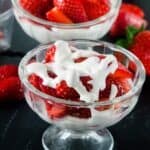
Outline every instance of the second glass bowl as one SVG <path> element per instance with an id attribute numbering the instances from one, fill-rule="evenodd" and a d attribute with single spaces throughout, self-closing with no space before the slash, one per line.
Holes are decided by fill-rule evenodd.
<path id="1" fill-rule="evenodd" d="M 144 68 L 140 61 L 132 54 L 126 50 L 120 47 L 118 47 L 109 43 L 92 41 L 79 40 L 77 41 L 70 41 L 69 44 L 74 47 L 81 49 L 90 49 L 101 53 L 108 54 L 112 54 L 116 56 L 120 62 L 128 68 L 134 74 L 133 81 L 133 86 L 131 90 L 123 96 L 112 99 L 107 101 L 101 102 L 86 103 L 80 102 L 67 101 L 64 99 L 60 99 L 46 94 L 34 88 L 29 82 L 26 75 L 26 66 L 30 63 L 35 61 L 42 62 L 44 58 L 44 55 L 48 48 L 54 44 L 41 46 L 34 49 L 27 54 L 22 60 L 19 67 L 19 72 L 20 78 L 24 86 L 24 91 L 26 99 L 28 103 L 32 110 L 36 113 L 44 120 L 51 124 L 55 125 L 46 130 L 43 136 L 42 142 L 45 150 L 73 150 L 74 145 L 77 141 L 80 149 L 89 150 L 89 146 L 93 150 L 112 150 L 113 144 L 113 139 L 110 133 L 105 128 L 115 124 L 125 117 L 126 115 L 130 113 L 136 104 L 140 94 L 142 86 L 144 82 L 145 78 L 145 73 Z M 54 116 L 51 112 L 51 108 L 55 113 L 57 112 L 58 114 Z M 71 115 L 67 113 L 68 110 L 74 113 Z"/>
<path id="2" fill-rule="evenodd" d="M 34 16 L 26 11 L 20 6 L 19 1 L 20 0 L 12 0 L 12 1 L 14 8 L 14 13 L 16 18 L 18 22 L 21 26 L 24 31 L 31 37 L 41 43 L 48 43 L 52 41 L 61 40 L 83 39 L 85 39 L 96 40 L 103 37 L 110 29 L 116 18 L 118 14 L 121 3 L 122 0 L 110 0 L 111 10 L 105 15 L 98 18 L 94 20 L 83 23 L 81 23 L 69 25 L 57 23 L 52 22 L 41 19 Z"/>

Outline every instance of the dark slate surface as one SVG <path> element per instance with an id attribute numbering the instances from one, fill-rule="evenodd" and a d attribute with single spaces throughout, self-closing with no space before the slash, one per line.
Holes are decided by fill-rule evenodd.
<path id="1" fill-rule="evenodd" d="M 32 111 L 27 105 L 25 101 L 24 102 L 16 103 L 14 102 L 10 103 L 0 104 L 0 150 L 42 150 L 41 141 L 41 137 L 42 133 L 49 125 L 43 121 L 34 113 Z M 115 146 L 114 150 L 149 150 L 150 144 L 150 95 L 149 91 L 150 87 L 150 77 L 147 77 L 146 81 L 137 105 L 135 109 L 124 119 L 119 123 L 110 128 L 111 133 L 112 133 L 115 140 Z M 0 64 L 9 63 L 13 63 L 18 64 L 21 58 L 26 52 L 38 44 L 27 36 L 26 36 L 17 24 L 15 24 L 12 44 L 11 51 L 0 54 Z M 133 3 L 140 5 L 145 10 L 146 14 L 146 18 L 150 21 L 150 0 L 127 0 Z M 103 39 L 108 39 L 107 37 Z"/>

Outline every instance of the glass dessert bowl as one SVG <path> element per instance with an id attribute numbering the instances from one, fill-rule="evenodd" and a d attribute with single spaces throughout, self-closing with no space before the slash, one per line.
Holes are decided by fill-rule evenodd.
<path id="1" fill-rule="evenodd" d="M 19 0 L 12 0 L 14 11 L 15 16 L 18 22 L 21 26 L 25 33 L 26 33 L 31 37 L 39 42 L 44 44 L 48 43 L 52 41 L 61 40 L 86 39 L 95 40 L 96 40 L 103 37 L 109 30 L 114 22 L 118 14 L 119 9 L 121 4 L 121 0 L 109 0 L 110 2 L 110 8 L 109 12 L 102 16 L 90 21 L 88 21 L 81 23 L 69 24 L 57 23 L 39 18 L 29 13 L 29 12 L 22 8 L 20 4 L 19 5 Z"/>
<path id="2" fill-rule="evenodd" d="M 33 111 L 39 115 L 44 120 L 52 125 L 45 131 L 42 138 L 42 142 L 44 149 L 49 150 L 74 150 L 78 144 L 78 149 L 82 149 L 87 150 L 91 149 L 98 150 L 111 150 L 113 147 L 113 138 L 110 133 L 106 128 L 117 123 L 130 113 L 136 104 L 145 79 L 145 71 L 140 61 L 130 52 L 122 48 L 109 43 L 103 42 L 83 40 L 67 41 L 57 41 L 54 45 L 54 43 L 47 45 L 40 46 L 30 51 L 21 61 L 19 67 L 19 75 L 24 87 L 24 91 L 27 102 Z M 97 85 L 102 88 L 98 97 L 99 100 L 95 100 L 96 90 L 91 90 L 97 87 Z M 80 77 L 80 81 L 82 81 L 82 85 L 78 82 L 76 77 Z M 92 79 L 87 78 L 87 74 L 92 74 Z M 53 87 L 47 87 L 49 83 Z M 74 61 L 70 62 L 73 57 Z M 97 72 L 100 76 L 96 76 Z M 72 87 L 77 91 L 74 91 L 71 87 Z M 68 89 L 68 84 L 71 86 Z M 84 85 L 86 88 L 82 89 Z M 112 82 L 111 86 L 108 85 Z M 78 91 L 79 95 L 75 92 Z M 66 72 L 68 68 L 69 72 Z M 56 89 L 54 88 L 56 83 Z M 46 70 L 47 66 L 49 69 Z"/>

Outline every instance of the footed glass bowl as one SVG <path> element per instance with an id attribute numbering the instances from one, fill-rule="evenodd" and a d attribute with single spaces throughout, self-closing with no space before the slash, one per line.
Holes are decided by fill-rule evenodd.
<path id="1" fill-rule="evenodd" d="M 141 90 L 143 84 L 145 79 L 145 71 L 143 66 L 137 57 L 128 51 L 122 48 L 109 43 L 83 40 L 78 40 L 74 41 L 69 41 L 69 44 L 76 48 L 85 49 L 91 49 L 101 53 L 107 54 L 111 54 L 115 55 L 120 62 L 126 66 L 129 70 L 133 72 L 133 86 L 129 92 L 124 95 L 107 101 L 99 102 L 86 103 L 82 102 L 75 102 L 50 96 L 38 90 L 31 85 L 28 80 L 26 74 L 26 66 L 30 63 L 35 61 L 39 62 L 43 61 L 45 53 L 48 47 L 54 43 L 37 47 L 26 54 L 20 63 L 19 68 L 19 75 L 24 87 L 24 91 L 27 102 L 32 110 L 40 117 L 51 125 L 44 133 L 42 139 L 42 143 L 45 150 L 103 150 L 112 150 L 114 143 L 113 138 L 110 133 L 106 128 L 115 124 L 122 120 L 126 115 L 130 113 L 136 104 L 138 100 Z M 94 66 L 96 70 L 96 66 Z"/>
<path id="2" fill-rule="evenodd" d="M 26 11 L 20 6 L 19 1 L 20 0 L 12 0 L 14 11 L 15 16 L 18 22 L 24 31 L 26 33 L 31 37 L 39 42 L 44 44 L 48 43 L 52 41 L 61 40 L 83 39 L 85 39 L 96 40 L 103 37 L 110 29 L 116 18 L 118 14 L 121 3 L 122 0 L 109 0 L 110 2 L 111 10 L 105 15 L 98 18 L 94 20 L 82 23 L 72 24 L 68 25 L 59 23 L 51 22 L 34 16 Z"/>

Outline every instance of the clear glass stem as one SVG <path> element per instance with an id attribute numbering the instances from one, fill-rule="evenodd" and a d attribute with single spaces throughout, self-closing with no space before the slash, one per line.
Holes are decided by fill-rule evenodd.
<path id="1" fill-rule="evenodd" d="M 45 150 L 84 150 L 112 150 L 113 148 L 114 142 L 110 132 L 106 129 L 104 129 L 96 131 L 75 131 L 68 129 L 61 129 L 57 127 L 53 126 L 50 126 L 44 133 L 42 139 L 42 143 Z"/>

